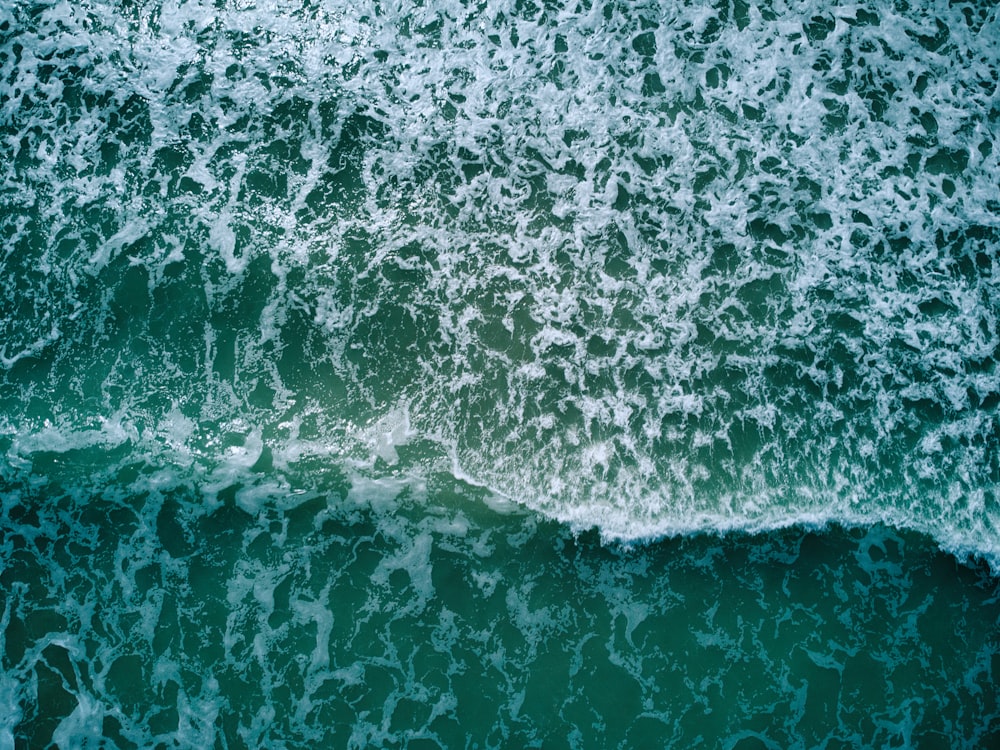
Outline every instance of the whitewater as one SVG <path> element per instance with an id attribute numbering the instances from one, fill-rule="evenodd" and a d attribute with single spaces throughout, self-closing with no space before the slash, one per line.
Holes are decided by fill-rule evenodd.
<path id="1" fill-rule="evenodd" d="M 980 746 L 996 739 L 1000 525 L 1000 253 L 1000 20 L 992 2 L 614 2 L 180 2 L 15 2 L 0 9 L 0 590 L 3 596 L 0 747 L 253 746 L 633 746 L 648 741 L 710 746 Z"/>

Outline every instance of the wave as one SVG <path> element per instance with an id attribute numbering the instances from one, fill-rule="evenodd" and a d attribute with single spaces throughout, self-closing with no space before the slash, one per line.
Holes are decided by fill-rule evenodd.
<path id="1" fill-rule="evenodd" d="M 121 462 L 182 467 L 211 493 L 243 483 L 303 490 L 354 471 L 379 481 L 447 474 L 581 529 L 597 527 L 607 539 L 634 540 L 694 531 L 885 523 L 926 532 L 950 550 L 997 560 L 1000 469 L 997 264 L 1000 158 L 994 146 L 998 18 L 989 5 L 871 4 L 832 10 L 820 3 L 713 11 L 679 2 L 629 6 L 598 2 L 560 9 L 532 5 L 440 3 L 429 9 L 350 3 L 301 8 L 89 2 L 0 9 L 0 127 L 7 165 L 0 174 L 4 274 L 0 282 L 0 417 L 12 483 L 41 472 L 96 482 Z"/>

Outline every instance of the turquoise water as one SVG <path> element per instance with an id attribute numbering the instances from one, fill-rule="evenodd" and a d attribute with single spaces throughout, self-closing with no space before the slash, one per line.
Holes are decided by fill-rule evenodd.
<path id="1" fill-rule="evenodd" d="M 18 2 L 0 8 L 0 750 L 10 747 L 991 747 L 1000 743 L 997 673 L 1000 668 L 1000 372 L 1000 152 L 1000 20 L 992 2 L 766 3 L 256 3 L 220 2 Z"/>

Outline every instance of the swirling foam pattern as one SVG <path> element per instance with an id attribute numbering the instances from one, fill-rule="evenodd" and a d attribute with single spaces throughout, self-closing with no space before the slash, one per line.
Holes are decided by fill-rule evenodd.
<path id="1" fill-rule="evenodd" d="M 977 747 L 996 739 L 996 579 L 953 564 L 931 546 L 995 569 L 1000 562 L 1000 282 L 1000 20 L 993 2 L 939 0 L 650 2 L 337 2 L 19 1 L 0 7 L 0 428 L 5 630 L 0 745 L 73 746 L 103 733 L 122 746 L 303 746 L 333 735 L 347 746 L 636 746 L 645 741 L 736 747 L 895 743 Z M 930 611 L 946 613 L 943 625 L 923 625 Z M 821 578 L 829 603 L 808 588 Z M 736 534 L 716 542 L 696 532 Z"/>

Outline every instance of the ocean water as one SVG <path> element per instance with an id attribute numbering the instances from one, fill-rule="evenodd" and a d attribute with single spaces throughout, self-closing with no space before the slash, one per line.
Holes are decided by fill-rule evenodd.
<path id="1" fill-rule="evenodd" d="M 984 748 L 1000 747 L 1000 16 L 993 0 L 780 1 L 287 0 L 9 0 L 0 5 L 0 750 L 12 748 Z"/>

